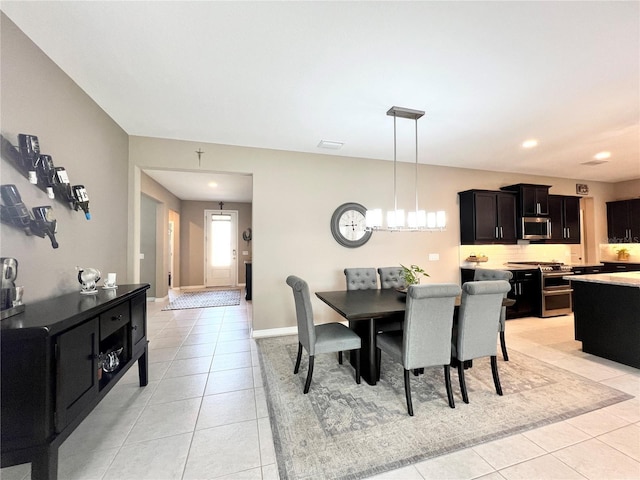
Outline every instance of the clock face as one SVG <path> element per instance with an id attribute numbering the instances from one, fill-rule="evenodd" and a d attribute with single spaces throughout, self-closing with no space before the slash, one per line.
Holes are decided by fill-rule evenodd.
<path id="1" fill-rule="evenodd" d="M 349 248 L 355 248 L 363 245 L 370 239 L 372 232 L 366 230 L 365 218 L 366 210 L 362 205 L 355 203 L 345 203 L 336 209 L 331 219 L 331 232 L 337 242 L 342 245 Z"/>

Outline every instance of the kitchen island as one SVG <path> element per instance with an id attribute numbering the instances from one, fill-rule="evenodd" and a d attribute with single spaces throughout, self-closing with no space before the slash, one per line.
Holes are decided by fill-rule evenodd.
<path id="1" fill-rule="evenodd" d="M 589 353 L 640 369 L 640 272 L 625 272 L 623 273 L 607 273 L 564 277 L 571 281 L 573 292 L 575 339 L 582 342 L 584 352 Z"/>

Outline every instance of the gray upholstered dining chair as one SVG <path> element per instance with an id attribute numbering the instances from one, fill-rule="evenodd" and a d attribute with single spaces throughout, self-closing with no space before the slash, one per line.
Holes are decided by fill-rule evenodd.
<path id="1" fill-rule="evenodd" d="M 377 269 L 380 279 L 381 289 L 397 288 L 405 288 L 406 284 L 405 280 L 402 274 L 403 270 L 401 266 L 395 267 L 381 267 Z"/>
<path id="2" fill-rule="evenodd" d="M 440 365 L 444 367 L 444 376 L 449 406 L 455 408 L 450 378 L 451 343 L 452 327 L 456 297 L 460 294 L 461 288 L 455 284 L 427 284 L 410 286 L 408 290 L 403 331 L 377 334 L 377 356 L 378 376 L 380 376 L 381 350 L 385 352 L 402 365 L 404 370 L 404 383 L 408 415 L 413 416 L 413 410 L 410 385 L 410 371 L 427 367 Z"/>
<path id="3" fill-rule="evenodd" d="M 496 320 L 499 316 L 504 294 L 510 290 L 510 283 L 504 280 L 497 280 L 493 281 L 476 281 L 464 283 L 462 287 L 462 296 L 459 310 L 458 321 L 452 340 L 452 358 L 457 360 L 459 380 L 463 401 L 469 403 L 464 374 L 464 362 L 478 358 L 489 356 L 491 360 L 491 366 L 495 388 L 498 395 L 502 395 L 502 390 L 499 378 L 497 364 L 497 337 Z"/>
<path id="4" fill-rule="evenodd" d="M 512 279 L 514 275 L 510 271 L 486 269 L 476 269 L 474 275 L 474 281 L 480 281 L 503 280 L 508 281 Z M 502 306 L 499 319 L 499 330 L 501 349 L 504 361 L 509 361 L 506 345 L 505 333 L 506 319 L 506 306 Z M 503 298 L 507 298 L 507 293 L 505 293 Z"/>
<path id="5" fill-rule="evenodd" d="M 343 362 L 342 351 L 352 351 L 355 355 L 355 363 L 356 383 L 361 384 L 360 369 L 360 356 L 361 340 L 359 336 L 345 325 L 336 322 L 318 325 L 314 325 L 313 313 L 308 285 L 304 280 L 296 276 L 292 275 L 287 277 L 286 282 L 292 289 L 295 303 L 299 342 L 294 374 L 298 374 L 303 348 L 309 353 L 308 371 L 303 393 L 308 394 L 313 373 L 315 354 L 339 352 L 339 364 Z"/>
<path id="6" fill-rule="evenodd" d="M 347 290 L 359 290 L 376 289 L 378 288 L 376 272 L 375 268 L 345 268 L 344 272 L 346 279 Z"/>

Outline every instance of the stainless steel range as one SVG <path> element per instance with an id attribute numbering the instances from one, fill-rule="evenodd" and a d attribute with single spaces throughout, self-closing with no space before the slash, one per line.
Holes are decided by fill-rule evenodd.
<path id="1" fill-rule="evenodd" d="M 572 291 L 570 281 L 562 278 L 573 274 L 571 267 L 559 262 L 509 262 L 513 264 L 537 266 L 541 274 L 541 317 L 548 317 L 568 314 L 573 311 L 572 300 Z"/>

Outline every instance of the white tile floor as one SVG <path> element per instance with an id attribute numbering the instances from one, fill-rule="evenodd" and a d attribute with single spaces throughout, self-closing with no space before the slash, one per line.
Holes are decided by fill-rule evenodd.
<path id="1" fill-rule="evenodd" d="M 137 369 L 132 369 L 60 448 L 59 479 L 278 479 L 278 474 L 265 397 L 255 345 L 250 338 L 251 303 L 243 300 L 240 306 L 161 312 L 166 302 L 148 303 L 148 335 L 150 342 L 150 383 L 145 389 L 137 386 Z M 634 395 L 634 399 L 572 419 L 413 465 L 375 477 L 381 479 L 593 479 L 640 479 L 640 370 L 581 353 L 579 342 L 573 341 L 573 316 L 565 316 L 548 319 L 531 318 L 508 321 L 507 342 L 509 347 Z M 0 475 L 5 480 L 30 478 L 29 464 L 2 469 Z"/>

